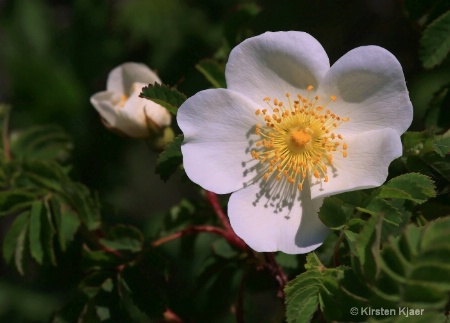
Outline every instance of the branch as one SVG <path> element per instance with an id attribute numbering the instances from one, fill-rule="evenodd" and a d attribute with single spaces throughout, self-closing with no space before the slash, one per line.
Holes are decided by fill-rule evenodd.
<path id="1" fill-rule="evenodd" d="M 232 244 L 242 250 L 248 250 L 249 248 L 245 242 L 241 238 L 236 235 L 229 222 L 228 216 L 224 212 L 220 206 L 217 194 L 209 191 L 204 191 L 206 192 L 206 196 L 214 211 L 225 229 L 226 234 L 225 238 Z"/>
<path id="2" fill-rule="evenodd" d="M 272 252 L 268 253 L 264 253 L 266 260 L 267 264 L 266 265 L 269 270 L 272 274 L 279 284 L 279 287 L 278 296 L 284 300 L 285 298 L 284 289 L 285 285 L 289 282 L 286 275 L 281 267 L 277 262 L 275 258 L 275 254 Z"/>
<path id="3" fill-rule="evenodd" d="M 195 227 L 190 227 L 180 231 L 174 233 L 168 236 L 161 238 L 157 240 L 152 243 L 152 247 L 157 247 L 163 244 L 179 238 L 186 235 L 194 233 L 204 232 L 208 232 L 222 236 L 228 240 L 227 237 L 227 232 L 224 230 L 216 227 L 210 226 L 193 226 Z"/>

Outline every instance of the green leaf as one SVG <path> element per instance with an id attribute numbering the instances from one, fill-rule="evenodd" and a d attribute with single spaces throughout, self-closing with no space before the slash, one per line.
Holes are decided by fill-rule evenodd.
<path id="1" fill-rule="evenodd" d="M 125 250 L 133 252 L 138 252 L 142 250 L 144 238 L 142 234 L 138 229 L 131 226 L 123 225 L 117 225 L 104 231 L 105 237 L 99 240 L 101 244 L 108 248 L 115 250 Z"/>
<path id="2" fill-rule="evenodd" d="M 178 109 L 184 102 L 187 98 L 184 94 L 180 92 L 175 89 L 165 85 L 156 83 L 153 85 L 149 85 L 143 88 L 140 97 L 150 100 L 166 108 L 171 114 L 176 115 Z"/>
<path id="3" fill-rule="evenodd" d="M 435 151 L 442 157 L 450 153 L 450 136 L 446 137 L 440 136 L 436 136 L 433 142 L 433 146 Z"/>
<path id="4" fill-rule="evenodd" d="M 341 206 L 340 200 L 336 198 L 332 197 L 328 197 L 324 199 L 324 201 L 319 212 L 319 217 L 322 222 L 327 226 L 332 229 L 337 230 L 341 229 L 345 224 L 347 220 L 347 217 Z"/>
<path id="5" fill-rule="evenodd" d="M 278 264 L 283 267 L 288 268 L 294 269 L 298 267 L 299 265 L 299 263 L 297 255 L 286 254 L 282 252 L 277 252 L 275 256 L 275 258 Z"/>
<path id="6" fill-rule="evenodd" d="M 430 223 L 426 226 L 419 228 L 410 224 L 398 239 L 393 238 L 386 244 L 380 257 L 381 276 L 392 281 L 392 286 L 397 286 L 397 290 L 379 283 L 376 284 L 377 294 L 384 298 L 395 300 L 397 305 L 407 305 L 422 308 L 441 309 L 449 302 L 450 282 L 450 277 L 448 273 L 450 269 L 450 228 L 450 217 L 445 217 Z"/>
<path id="7" fill-rule="evenodd" d="M 50 201 L 50 205 L 55 223 L 59 244 L 62 251 L 66 250 L 67 246 L 73 239 L 77 231 L 81 224 L 80 220 L 78 216 L 68 205 L 62 204 L 55 198 Z"/>
<path id="8" fill-rule="evenodd" d="M 357 207 L 357 209 L 363 212 L 370 214 L 374 216 L 378 215 L 383 214 L 384 220 L 395 225 L 399 225 L 402 221 L 401 214 L 398 209 L 393 206 L 392 204 L 385 200 L 376 198 L 371 200 L 365 208 Z"/>
<path id="9" fill-rule="evenodd" d="M 436 132 L 440 132 L 449 128 L 450 126 L 450 109 L 447 109 L 450 103 L 450 84 L 445 84 L 433 94 L 432 100 L 430 101 L 429 106 L 424 117 L 424 124 L 427 129 L 431 129 Z"/>
<path id="10" fill-rule="evenodd" d="M 0 216 L 10 215 L 17 212 L 22 211 L 30 207 L 32 203 L 36 200 L 38 194 L 28 192 L 24 190 L 17 189 L 15 190 L 0 191 Z"/>
<path id="11" fill-rule="evenodd" d="M 92 196 L 88 188 L 80 183 L 68 182 L 63 187 L 64 198 L 74 211 L 78 214 L 81 221 L 83 223 L 87 226 L 88 230 L 93 230 L 97 229 L 100 225 L 101 221 L 100 210 L 100 205 L 98 200 L 96 196 Z"/>
<path id="12" fill-rule="evenodd" d="M 430 198 L 435 196 L 434 184 L 432 180 L 428 177 L 424 175 L 416 173 L 408 173 L 397 177 L 391 180 L 380 188 L 378 195 L 378 197 L 383 198 L 405 199 L 413 201 L 419 204 L 425 202 Z"/>
<path id="13" fill-rule="evenodd" d="M 368 220 L 359 234 L 356 238 L 355 247 L 357 259 L 361 270 L 365 277 L 369 281 L 373 281 L 379 273 L 379 265 L 377 260 L 377 256 L 380 251 L 380 244 L 383 216 L 372 215 L 370 219 Z"/>
<path id="14" fill-rule="evenodd" d="M 45 205 L 44 206 L 45 210 L 41 213 L 42 229 L 42 246 L 43 246 L 46 258 L 55 267 L 57 263 L 56 261 L 56 257 L 54 249 L 54 240 L 56 232 L 52 219 L 51 214 L 47 209 Z"/>
<path id="15" fill-rule="evenodd" d="M 434 152 L 424 154 L 423 159 L 431 168 L 448 181 L 450 182 L 450 155 L 447 155 L 443 158 L 436 153 Z"/>
<path id="16" fill-rule="evenodd" d="M 57 192 L 61 192 L 63 191 L 62 187 L 64 186 L 66 182 L 70 182 L 70 178 L 66 174 L 62 168 L 61 165 L 53 161 L 28 161 L 22 163 L 22 175 L 32 182 L 37 186 L 53 191 Z"/>
<path id="17" fill-rule="evenodd" d="M 428 143 L 432 137 L 430 133 L 426 131 L 421 132 L 407 132 L 402 135 L 402 140 L 404 152 L 407 156 L 411 155 L 416 156 L 414 155 L 419 155 L 425 151 L 423 150 L 428 150 Z"/>
<path id="18" fill-rule="evenodd" d="M 287 322 L 310 322 L 314 313 L 317 309 L 319 302 L 319 296 L 321 279 L 321 275 L 318 271 L 312 270 L 314 271 L 308 271 L 298 276 L 287 284 L 285 288 L 286 302 L 286 316 Z"/>
<path id="19" fill-rule="evenodd" d="M 43 264 L 44 252 L 41 240 L 41 221 L 42 207 L 43 205 L 41 201 L 35 201 L 32 205 L 30 214 L 29 233 L 29 240 L 30 252 L 31 256 L 35 259 L 38 264 Z"/>
<path id="20" fill-rule="evenodd" d="M 225 66 L 212 59 L 203 59 L 195 66 L 198 71 L 203 74 L 204 77 L 210 82 L 213 87 L 218 88 L 226 88 L 225 71 Z"/>
<path id="21" fill-rule="evenodd" d="M 23 275 L 24 274 L 23 267 L 23 260 L 25 252 L 25 246 L 27 234 L 29 223 L 29 212 L 23 212 L 15 219 L 8 231 L 4 239 L 3 244 L 3 256 L 6 262 L 11 263 L 14 259 L 14 263 L 19 273 Z"/>
<path id="22" fill-rule="evenodd" d="M 14 157 L 24 160 L 66 160 L 70 155 L 73 146 L 70 138 L 64 130 L 64 129 L 59 126 L 34 126 L 18 133 L 11 142 L 11 149 Z"/>
<path id="23" fill-rule="evenodd" d="M 287 322 L 310 322 L 320 303 L 321 309 L 325 314 L 329 318 L 333 316 L 335 317 L 340 315 L 339 311 L 336 307 L 336 297 L 339 292 L 337 283 L 337 279 L 342 276 L 343 272 L 342 268 L 337 268 L 329 269 L 323 266 L 317 256 L 313 252 L 307 256 L 307 263 L 304 267 L 308 270 L 301 274 L 289 282 L 284 289 L 286 298 L 286 316 Z M 333 305 L 329 306 L 333 298 Z"/>
<path id="24" fill-rule="evenodd" d="M 170 177 L 182 163 L 182 158 L 181 145 L 184 139 L 183 135 L 177 135 L 172 142 L 168 144 L 166 148 L 159 156 L 156 167 L 155 172 L 160 175 L 161 179 L 167 181 Z"/>
<path id="25" fill-rule="evenodd" d="M 222 239 L 219 239 L 212 244 L 212 248 L 215 254 L 225 259 L 230 259 L 237 256 L 238 252 L 230 246 L 230 245 L 226 240 Z"/>
<path id="26" fill-rule="evenodd" d="M 450 11 L 448 11 L 442 15 L 427 26 L 423 33 L 420 43 L 421 47 L 420 56 L 422 63 L 425 68 L 431 68 L 441 63 L 447 56 L 450 50 Z"/>

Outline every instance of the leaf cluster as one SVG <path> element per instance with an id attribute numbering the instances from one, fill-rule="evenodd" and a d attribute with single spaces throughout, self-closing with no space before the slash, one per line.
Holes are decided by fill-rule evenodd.
<path id="1" fill-rule="evenodd" d="M 326 259 L 325 265 L 314 253 L 307 256 L 306 271 L 288 283 L 286 290 L 287 322 L 306 322 L 322 316 L 328 321 L 366 321 L 370 319 L 374 321 L 390 318 L 390 322 L 401 322 L 405 310 L 409 313 L 422 313 L 417 317 L 438 322 L 445 319 L 445 308 L 450 303 L 448 279 L 449 265 L 447 253 L 450 249 L 450 242 L 447 238 L 450 231 L 450 214 L 435 220 L 427 221 L 428 214 L 422 214 L 423 210 L 422 205 L 436 199 L 435 187 L 432 179 L 420 173 L 407 173 L 392 179 L 378 189 L 345 193 L 326 198 L 319 214 L 320 219 L 337 234 L 332 259 Z M 383 313 L 380 309 L 390 310 L 389 314 Z M 370 313 L 370 309 L 379 310 Z"/>

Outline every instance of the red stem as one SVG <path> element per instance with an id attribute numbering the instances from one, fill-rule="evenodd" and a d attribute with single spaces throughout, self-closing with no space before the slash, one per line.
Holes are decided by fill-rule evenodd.
<path id="1" fill-rule="evenodd" d="M 232 230 L 232 229 L 227 216 L 223 211 L 219 203 L 218 195 L 214 193 L 209 191 L 204 191 L 206 192 L 206 196 L 208 200 L 213 208 L 214 211 L 218 217 L 225 229 L 233 231 Z"/>
<path id="2" fill-rule="evenodd" d="M 225 229 L 226 235 L 223 236 L 232 244 L 242 250 L 247 250 L 249 249 L 245 242 L 240 238 L 236 235 L 230 224 L 227 216 L 221 208 L 217 194 L 209 191 L 204 191 L 206 192 L 206 196 L 214 211 Z"/>
<path id="3" fill-rule="evenodd" d="M 157 240 L 152 243 L 152 247 L 157 247 L 163 244 L 179 238 L 186 235 L 194 233 L 204 232 L 208 232 L 216 234 L 225 237 L 223 238 L 227 238 L 227 232 L 224 230 L 216 227 L 210 226 L 193 226 L 195 227 L 190 227 L 180 231 L 174 233 L 168 236 L 161 238 Z"/>

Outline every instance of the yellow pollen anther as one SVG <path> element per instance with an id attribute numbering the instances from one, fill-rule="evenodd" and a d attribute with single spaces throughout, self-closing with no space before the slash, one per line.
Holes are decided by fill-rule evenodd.
<path id="1" fill-rule="evenodd" d="M 328 109 L 324 111 L 329 102 L 321 102 L 320 96 L 316 95 L 312 99 L 310 91 L 315 88 L 311 85 L 307 87 L 308 95 L 304 97 L 296 93 L 296 100 L 291 100 L 291 93 L 285 93 L 287 103 L 274 98 L 264 97 L 267 108 L 256 109 L 255 114 L 266 121 L 262 125 L 258 124 L 255 127 L 255 133 L 260 139 L 253 142 L 252 158 L 261 162 L 261 176 L 268 181 L 269 189 L 273 189 L 273 192 L 289 192 L 282 185 L 295 184 L 299 190 L 303 190 L 303 184 L 309 182 L 308 178 L 314 178 L 326 184 L 330 179 L 327 173 L 329 167 L 333 167 L 333 155 L 341 145 L 339 152 L 343 157 L 347 157 L 347 144 L 339 141 L 344 139 L 337 129 L 344 122 L 349 121 L 349 118 L 343 118 L 333 113 Z M 334 96 L 330 96 L 332 102 L 338 99 Z"/>
<path id="2" fill-rule="evenodd" d="M 330 96 L 330 99 L 335 102 L 336 102 L 337 99 L 336 96 Z"/>

